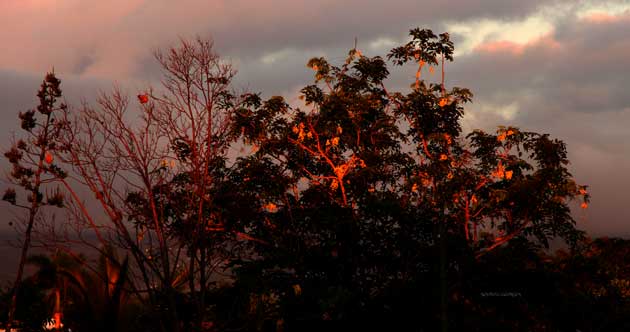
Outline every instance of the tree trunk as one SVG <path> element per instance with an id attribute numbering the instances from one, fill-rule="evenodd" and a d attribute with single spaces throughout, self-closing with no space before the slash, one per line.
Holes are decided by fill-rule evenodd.
<path id="1" fill-rule="evenodd" d="M 33 228 L 35 214 L 32 211 L 29 216 L 29 223 L 28 223 L 23 244 L 18 268 L 17 274 L 12 291 L 11 300 L 10 306 L 7 319 L 6 330 L 10 331 L 12 326 L 15 314 L 17 303 L 17 294 L 18 294 L 22 278 L 25 264 L 28 252 L 28 248 L 30 247 L 32 228 Z"/>
<path id="2" fill-rule="evenodd" d="M 55 307 L 54 312 L 55 328 L 56 332 L 61 330 L 61 306 L 60 291 L 58 287 L 55 290 Z"/>
<path id="3" fill-rule="evenodd" d="M 29 210 L 29 219 L 22 248 L 18 270 L 11 297 L 11 302 L 7 319 L 6 331 L 11 331 L 17 303 L 17 296 L 21 282 L 29 248 L 30 248 L 32 230 L 35 220 L 36 215 L 39 209 L 40 204 L 38 200 L 38 196 L 41 183 L 41 175 L 43 170 L 46 153 L 46 146 L 41 146 L 39 153 L 39 158 L 38 165 L 33 183 L 34 187 L 31 191 L 31 197 L 32 201 Z M 41 137 L 45 143 L 48 141 L 48 130 L 51 123 L 51 113 L 47 113 L 46 120 L 44 127 L 44 131 Z"/>
<path id="4" fill-rule="evenodd" d="M 441 332 L 448 332 L 448 291 L 447 268 L 447 252 L 446 225 L 445 221 L 441 221 L 439 226 L 440 256 L 440 314 Z"/>

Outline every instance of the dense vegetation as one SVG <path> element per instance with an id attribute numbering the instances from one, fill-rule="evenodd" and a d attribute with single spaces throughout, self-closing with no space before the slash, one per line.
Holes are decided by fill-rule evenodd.
<path id="1" fill-rule="evenodd" d="M 257 93 L 236 94 L 229 85 L 236 72 L 213 52 L 211 43 L 202 40 L 188 41 L 155 56 L 164 71 L 163 87 L 146 90 L 130 101 L 120 90 L 100 96 L 97 109 L 88 105 L 72 110 L 57 101 L 61 96 L 60 83 L 53 73 L 47 75 L 39 93 L 41 106 L 19 116 L 28 135 L 5 154 L 13 166 L 11 180 L 25 190 L 8 189 L 3 199 L 28 211 L 26 223 L 40 229 L 52 255 L 30 258 L 39 271 L 8 290 L 2 313 L 13 313 L 24 328 L 37 329 L 54 314 L 72 331 L 309 331 L 314 330 L 517 331 L 625 331 L 630 281 L 622 261 L 630 247 L 624 240 L 589 240 L 576 228 L 570 212 L 572 201 L 588 207 L 587 187 L 576 183 L 569 172 L 566 145 L 558 139 L 508 126 L 491 133 L 479 130 L 462 134 L 461 119 L 472 94 L 468 89 L 445 86 L 445 64 L 453 59 L 454 47 L 448 36 L 414 28 L 409 43 L 393 49 L 385 58 L 364 56 L 359 49 L 351 49 L 345 62 L 337 66 L 322 58 L 310 59 L 307 66 L 315 72 L 315 82 L 301 89 L 302 107 L 292 107 L 279 95 L 263 101 Z M 396 66 L 415 66 L 416 78 L 407 92 L 387 89 L 388 60 Z M 66 222 L 53 222 L 43 210 L 47 204 L 65 209 Z M 549 256 L 544 250 L 552 240 L 564 239 L 569 249 Z M 99 258 L 93 261 L 76 252 L 76 241 L 88 246 Z M 234 146 L 248 151 L 231 160 L 227 154 Z M 441 72 L 437 83 L 423 79 L 421 74 Z M 26 264 L 27 239 L 20 271 Z M 25 191 L 28 205 L 19 201 Z M 96 240 L 84 240 L 87 233 Z"/>

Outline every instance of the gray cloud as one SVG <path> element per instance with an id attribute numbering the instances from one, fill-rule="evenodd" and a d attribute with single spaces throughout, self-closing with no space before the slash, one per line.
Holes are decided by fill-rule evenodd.
<path id="1" fill-rule="evenodd" d="M 476 95 L 476 101 L 468 110 L 474 120 L 469 125 L 490 129 L 497 124 L 513 124 L 525 130 L 545 132 L 563 140 L 568 144 L 573 173 L 580 182 L 591 185 L 593 199 L 591 207 L 587 212 L 577 212 L 576 216 L 584 228 L 595 234 L 615 234 L 630 235 L 630 211 L 624 193 L 630 185 L 630 174 L 625 170 L 630 169 L 630 132 L 626 129 L 630 119 L 630 80 L 627 75 L 630 67 L 630 12 L 612 22 L 589 22 L 583 19 L 564 23 L 561 28 L 544 39 L 525 46 L 521 53 L 512 53 L 507 49 L 495 52 L 478 52 L 462 58 L 452 66 L 449 74 L 454 84 L 471 87 Z M 484 106 L 506 105 L 515 102 L 519 109 L 514 118 L 509 121 L 501 116 L 501 112 L 484 111 Z"/>
<path id="2" fill-rule="evenodd" d="M 355 36 L 365 41 L 380 36 L 402 37 L 408 29 L 417 25 L 432 26 L 445 19 L 456 20 L 484 17 L 514 18 L 528 14 L 540 4 L 541 0 L 524 1 L 510 0 L 471 1 L 449 0 L 437 2 L 431 1 L 399 0 L 393 2 L 354 0 L 340 2 L 331 0 L 313 1 L 271 0 L 251 2 L 246 0 L 226 1 L 211 1 L 185 0 L 174 2 L 167 0 L 114 0 L 107 2 L 79 2 L 73 1 L 48 3 L 31 1 L 0 3 L 0 19 L 13 28 L 0 30 L 0 40 L 12 46 L 0 56 L 0 62 L 5 66 L 27 70 L 41 71 L 52 65 L 74 74 L 122 77 L 137 70 L 135 62 L 147 56 L 148 50 L 173 43 L 179 36 L 212 35 L 223 52 L 246 60 L 257 57 L 263 53 L 285 48 L 308 49 L 313 47 L 350 46 Z"/>

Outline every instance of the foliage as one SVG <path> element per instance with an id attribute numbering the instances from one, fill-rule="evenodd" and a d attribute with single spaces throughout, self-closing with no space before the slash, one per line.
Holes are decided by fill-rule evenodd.
<path id="1" fill-rule="evenodd" d="M 302 106 L 293 108 L 279 95 L 263 101 L 257 93 L 236 94 L 230 86 L 235 71 L 212 51 L 212 43 L 198 39 L 155 54 L 166 75 L 160 90 L 150 88 L 138 95 L 139 119 L 129 119 L 130 100 L 118 90 L 100 97 L 98 110 L 85 105 L 76 116 L 67 116 L 58 141 L 64 148 L 60 157 L 102 208 L 105 222 L 99 223 L 61 173 L 55 173 L 71 196 L 71 210 L 75 229 L 93 231 L 102 246 L 95 273 L 40 259 L 39 279 L 44 288 L 58 289 L 61 279 L 76 303 L 67 313 L 78 329 L 97 327 L 119 331 L 126 311 L 140 313 L 137 323 L 147 330 L 190 331 L 213 330 L 283 331 L 348 330 L 462 329 L 473 320 L 479 329 L 538 330 L 570 323 L 551 317 L 544 296 L 555 291 L 558 307 L 572 301 L 567 294 L 585 297 L 584 306 L 596 295 L 555 287 L 561 280 L 571 280 L 562 258 L 550 266 L 541 250 L 558 237 L 569 244 L 575 259 L 581 256 L 583 233 L 576 230 L 569 203 L 576 198 L 588 207 L 588 187 L 577 184 L 570 174 L 565 143 L 548 135 L 524 131 L 510 125 L 493 132 L 462 133 L 463 106 L 473 99 L 469 89 L 445 86 L 445 64 L 453 59 L 454 46 L 449 35 L 414 28 L 408 43 L 394 49 L 385 57 L 368 57 L 356 48 L 350 50 L 345 62 L 337 65 L 324 58 L 312 58 L 306 65 L 314 71 L 314 82 L 301 90 Z M 387 60 L 398 66 L 417 65 L 415 78 L 409 89 L 395 91 L 386 86 L 389 73 Z M 622 270 L 617 277 L 600 286 L 622 298 L 628 289 Z M 513 292 L 526 295 L 498 303 L 479 292 Z M 227 151 L 239 145 L 252 150 L 230 161 Z M 426 71 L 441 70 L 439 82 L 430 82 L 421 76 Z M 34 129 L 30 116 L 24 116 L 23 127 Z M 7 191 L 5 199 L 15 204 L 15 191 Z M 8 158 L 16 162 L 22 157 L 17 149 Z M 129 255 L 119 260 L 112 246 Z M 584 267 L 572 261 L 576 270 Z"/>
<path id="2" fill-rule="evenodd" d="M 256 109 L 240 114 L 234 130 L 259 149 L 252 155 L 240 158 L 235 164 L 238 201 L 258 209 L 256 218 L 249 211 L 241 218 L 242 227 L 251 231 L 252 236 L 266 242 L 251 242 L 256 255 L 247 260 L 236 261 L 237 285 L 256 295 L 248 307 L 271 306 L 266 319 L 279 322 L 287 329 L 304 330 L 323 320 L 331 326 L 343 327 L 362 322 L 369 326 L 385 321 L 411 326 L 413 316 L 400 314 L 412 312 L 430 323 L 440 316 L 445 325 L 446 312 L 437 312 L 432 304 L 443 298 L 443 310 L 462 277 L 457 271 L 511 240 L 537 243 L 547 247 L 549 239 L 561 237 L 574 247 L 582 235 L 575 228 L 567 201 L 579 196 L 588 201 L 587 187 L 576 185 L 567 168 L 568 161 L 564 143 L 547 135 L 521 131 L 514 127 L 500 127 L 495 135 L 477 130 L 463 137 L 460 123 L 466 103 L 473 95 L 464 88 L 446 89 L 444 83 L 444 61 L 452 60 L 453 46 L 447 34 L 436 36 L 429 30 L 411 30 L 411 43 L 392 50 L 388 56 L 398 66 L 412 61 L 418 64 L 416 79 L 409 93 L 389 91 L 384 84 L 389 72 L 381 57 L 368 58 L 354 48 L 343 65 L 335 66 L 323 58 L 312 58 L 307 65 L 315 71 L 315 84 L 303 88 L 301 97 L 307 110 L 289 108 L 281 97 L 273 97 Z M 424 65 L 442 65 L 442 83 L 426 83 L 420 75 Z M 441 292 L 431 285 L 444 284 Z"/>

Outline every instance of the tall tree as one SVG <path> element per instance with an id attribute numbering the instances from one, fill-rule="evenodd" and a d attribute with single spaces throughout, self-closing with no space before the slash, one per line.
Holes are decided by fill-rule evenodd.
<path id="1" fill-rule="evenodd" d="M 388 56 L 397 66 L 411 62 L 418 65 L 412 93 L 406 94 L 390 94 L 396 106 L 396 112 L 409 127 L 405 137 L 416 144 L 410 155 L 417 161 L 413 176 L 407 179 L 413 193 L 411 204 L 426 211 L 432 211 L 432 219 L 438 230 L 437 239 L 440 245 L 440 268 L 442 332 L 447 329 L 447 263 L 447 237 L 453 236 L 465 239 L 477 258 L 516 237 L 533 237 L 547 247 L 549 238 L 561 237 L 574 246 L 582 233 L 576 230 L 566 201 L 580 195 L 583 200 L 582 206 L 586 208 L 589 197 L 584 186 L 576 185 L 567 168 L 568 162 L 565 144 L 557 139 L 550 139 L 549 135 L 521 131 L 514 127 L 500 127 L 495 135 L 476 130 L 462 139 L 460 122 L 464 112 L 463 104 L 471 100 L 472 94 L 466 89 L 454 87 L 447 90 L 445 84 L 445 60 L 452 61 L 454 48 L 447 32 L 437 36 L 429 30 L 410 30 L 411 42 L 393 49 Z M 421 76 L 424 66 L 429 66 L 429 71 L 437 65 L 441 72 L 440 83 L 427 83 Z"/>
<path id="2" fill-rule="evenodd" d="M 447 33 L 436 35 L 430 30 L 413 29 L 409 43 L 393 49 L 386 57 L 396 65 L 414 64 L 415 78 L 409 90 L 395 91 L 386 86 L 389 70 L 385 58 L 365 56 L 356 46 L 338 66 L 323 58 L 313 58 L 306 65 L 315 72 L 315 82 L 300 90 L 304 105 L 294 109 L 279 95 L 264 101 L 255 94 L 237 95 L 229 86 L 235 71 L 219 59 L 206 40 L 188 41 L 155 56 L 165 72 L 163 87 L 140 92 L 136 104 L 119 91 L 101 96 L 98 109 L 85 105 L 75 117 L 65 116 L 61 158 L 69 164 L 77 178 L 94 196 L 106 218 L 100 223 L 77 192 L 77 187 L 57 175 L 67 189 L 79 229 L 91 228 L 103 246 L 110 242 L 130 253 L 128 290 L 154 310 L 163 330 L 173 331 L 208 328 L 207 319 L 212 319 L 220 329 L 274 330 L 296 331 L 329 328 L 402 328 L 417 324 L 418 317 L 432 330 L 457 329 L 462 322 L 453 315 L 454 301 L 471 301 L 469 272 L 505 245 L 525 242 L 524 248 L 545 247 L 551 238 L 562 237 L 572 245 L 582 237 L 570 215 L 569 200 L 580 197 L 585 208 L 590 200 L 585 186 L 577 185 L 568 170 L 568 159 L 564 143 L 545 134 L 526 132 L 514 127 L 501 127 L 494 133 L 475 131 L 467 135 L 460 128 L 465 104 L 473 100 L 470 90 L 446 86 L 445 64 L 453 59 L 454 46 Z M 222 290 L 213 287 L 215 273 L 229 268 L 234 285 Z M 237 142 L 253 149 L 230 165 L 226 151 Z M 441 71 L 436 83 L 423 78 L 423 70 Z M 8 191 L 4 198 L 11 200 L 15 193 Z M 180 288 L 183 279 L 188 289 Z"/>
<path id="3" fill-rule="evenodd" d="M 27 138 L 17 140 L 5 155 L 13 167 L 8 179 L 13 183 L 22 188 L 26 195 L 26 203 L 19 200 L 17 191 L 13 188 L 8 188 L 2 198 L 15 206 L 27 210 L 23 237 L 23 241 L 18 268 L 12 292 L 11 301 L 7 322 L 7 330 L 11 328 L 15 314 L 17 297 L 31 243 L 31 238 L 36 220 L 41 216 L 40 211 L 42 206 L 49 205 L 63 207 L 63 194 L 57 189 L 42 194 L 43 187 L 66 175 L 55 163 L 55 156 L 61 147 L 57 141 L 63 127 L 63 116 L 58 115 L 66 112 L 67 106 L 58 99 L 63 95 L 60 86 L 60 81 L 53 72 L 46 75 L 37 94 L 40 103 L 37 108 L 18 114 L 21 121 L 21 128 L 27 132 Z"/>
<path id="4" fill-rule="evenodd" d="M 581 236 L 570 214 L 569 201 L 581 196 L 583 208 L 587 206 L 589 197 L 585 186 L 576 185 L 567 168 L 568 160 L 564 143 L 547 135 L 521 131 L 514 127 L 500 127 L 495 135 L 476 130 L 464 137 L 460 124 L 464 111 L 463 105 L 473 99 L 470 90 L 455 87 L 447 89 L 445 82 L 445 63 L 452 60 L 454 47 L 447 33 L 438 36 L 429 30 L 413 29 L 409 43 L 393 49 L 388 56 L 396 65 L 416 64 L 415 79 L 409 92 L 395 92 L 385 87 L 389 72 L 382 57 L 366 57 L 356 48 L 351 50 L 345 63 L 337 67 L 323 58 L 310 59 L 307 66 L 315 71 L 315 83 L 301 90 L 306 110 L 289 108 L 281 97 L 273 97 L 256 109 L 240 113 L 235 129 L 258 149 L 253 155 L 240 159 L 233 171 L 240 195 L 237 201 L 254 208 L 254 214 L 243 214 L 242 221 L 255 237 L 267 241 L 252 243 L 259 257 L 236 264 L 245 273 L 259 273 L 261 278 L 246 286 L 264 298 L 279 296 L 287 302 L 271 315 L 293 320 L 293 327 L 299 330 L 297 319 L 312 320 L 316 317 L 342 322 L 357 314 L 371 321 L 367 305 L 394 292 L 396 287 L 418 285 L 426 271 L 437 277 L 440 329 L 449 329 L 448 306 L 450 295 L 459 282 L 455 272 L 462 269 L 468 259 L 482 259 L 484 255 L 513 239 L 521 238 L 547 246 L 550 238 L 559 237 L 574 245 Z M 421 75 L 427 68 L 430 73 L 440 69 L 438 83 L 427 82 Z M 286 280 L 300 290 L 293 292 L 277 280 Z M 296 302 L 313 317 L 300 316 Z M 436 254 L 419 254 L 424 248 Z"/>
<path id="5" fill-rule="evenodd" d="M 205 312 L 205 293 L 211 282 L 211 275 L 222 261 L 224 238 L 236 236 L 226 230 L 213 204 L 215 187 L 222 181 L 227 150 L 237 137 L 231 131 L 232 114 L 247 103 L 251 95 L 238 95 L 230 86 L 235 70 L 215 53 L 211 42 L 199 38 L 193 41 L 183 40 L 176 46 L 154 55 L 165 73 L 162 87 L 149 88 L 131 100 L 119 90 L 100 96 L 97 109 L 86 104 L 73 118 L 63 138 L 63 143 L 70 147 L 63 156 L 80 182 L 92 193 L 108 219 L 104 225 L 96 222 L 95 212 L 88 209 L 74 187 L 65 183 L 77 212 L 75 216 L 80 224 L 93 230 L 104 246 L 110 242 L 107 236 L 112 236 L 115 244 L 130 253 L 131 284 L 136 294 L 147 293 L 146 299 L 154 308 L 163 307 L 169 308 L 156 317 L 163 320 L 165 330 L 176 331 L 182 328 L 182 317 L 195 317 L 198 326 Z M 183 276 L 187 282 L 189 299 L 195 307 L 194 314 L 177 306 L 181 295 L 175 286 L 180 283 Z"/>

